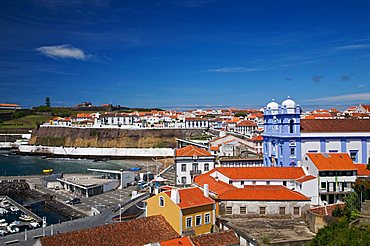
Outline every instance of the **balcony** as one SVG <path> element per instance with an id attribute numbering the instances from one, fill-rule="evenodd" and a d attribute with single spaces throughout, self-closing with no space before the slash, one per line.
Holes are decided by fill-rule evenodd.
<path id="1" fill-rule="evenodd" d="M 344 188 L 340 187 L 336 187 L 336 189 L 332 188 L 334 187 L 330 187 L 325 189 L 321 188 L 319 189 L 319 193 L 322 194 L 326 194 L 343 193 L 347 193 L 354 192 L 353 188 L 347 188 L 349 187 Z"/>

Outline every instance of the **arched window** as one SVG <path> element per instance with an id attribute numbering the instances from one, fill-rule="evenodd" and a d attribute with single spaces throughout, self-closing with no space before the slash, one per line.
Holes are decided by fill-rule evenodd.
<path id="1" fill-rule="evenodd" d="M 294 120 L 292 119 L 289 121 L 290 125 L 290 133 L 293 133 L 294 129 Z"/>

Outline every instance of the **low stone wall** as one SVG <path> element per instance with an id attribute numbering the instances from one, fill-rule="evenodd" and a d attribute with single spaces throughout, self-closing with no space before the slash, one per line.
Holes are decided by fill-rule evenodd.
<path id="1" fill-rule="evenodd" d="M 53 147 L 45 146 L 25 145 L 21 145 L 18 150 L 20 154 L 26 154 L 45 155 L 65 157 L 73 157 L 78 158 L 82 157 L 87 158 L 92 158 L 107 157 L 111 158 L 124 157 L 148 157 L 146 158 L 155 157 L 174 157 L 174 149 L 170 148 L 92 148 L 70 147 Z"/>

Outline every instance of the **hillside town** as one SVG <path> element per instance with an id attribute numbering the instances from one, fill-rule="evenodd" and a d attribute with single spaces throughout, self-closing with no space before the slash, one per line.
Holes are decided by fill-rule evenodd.
<path id="1" fill-rule="evenodd" d="M 130 202 L 137 206 L 142 203 L 141 213 L 123 222 L 117 222 L 117 216 L 122 220 L 122 208 L 110 213 L 116 220 L 96 227 L 74 226 L 32 241 L 33 245 L 102 245 L 109 240 L 111 246 L 123 242 L 127 245 L 303 245 L 313 240 L 316 233 L 330 223 L 324 218 L 333 216 L 333 212 L 348 206 L 347 199 L 355 193 L 361 197 L 356 206 L 358 223 L 368 223 L 369 203 L 368 191 L 358 191 L 359 182 L 370 182 L 369 160 L 370 156 L 370 105 L 353 106 L 342 112 L 333 109 L 304 112 L 294 100 L 289 97 L 279 104 L 273 100 L 260 109 L 250 110 L 196 110 L 183 112 L 154 110 L 145 112 L 117 113 L 111 112 L 103 113 L 81 114 L 65 118 L 57 117 L 43 124 L 41 128 L 81 129 L 92 128 L 103 128 L 110 130 L 117 128 L 126 128 L 132 131 L 140 129 L 149 131 L 162 128 L 187 129 L 201 129 L 202 137 L 176 138 L 177 147 L 153 173 L 145 172 L 132 192 Z M 134 171 L 87 169 L 91 171 L 114 175 L 111 181 L 101 179 L 96 176 L 84 177 L 58 175 L 44 181 L 48 192 L 58 197 L 60 187 L 74 197 L 88 200 L 103 194 L 127 189 L 135 179 Z M 92 217 L 104 215 L 108 208 L 91 205 Z M 89 234 L 89 242 L 80 239 L 83 234 Z M 125 229 L 125 234 L 111 234 Z M 17 238 L 15 233 L 5 237 Z M 90 149 L 91 155 L 97 150 Z M 70 206 L 78 206 L 72 202 Z M 146 235 L 138 237 L 133 235 Z"/>

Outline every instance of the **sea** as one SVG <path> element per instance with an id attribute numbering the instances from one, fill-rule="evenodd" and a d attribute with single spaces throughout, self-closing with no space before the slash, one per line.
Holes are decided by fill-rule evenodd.
<path id="1" fill-rule="evenodd" d="M 42 169 L 53 169 L 54 173 L 64 172 L 65 173 L 87 173 L 88 168 L 104 169 L 113 170 L 128 170 L 133 167 L 140 167 L 144 169 L 147 166 L 155 166 L 155 161 L 148 159 L 135 159 L 115 160 L 95 161 L 91 159 L 80 159 L 58 158 L 48 158 L 40 156 L 30 156 L 18 155 L 6 150 L 0 150 L 0 176 L 12 176 L 35 175 L 42 174 Z"/>

